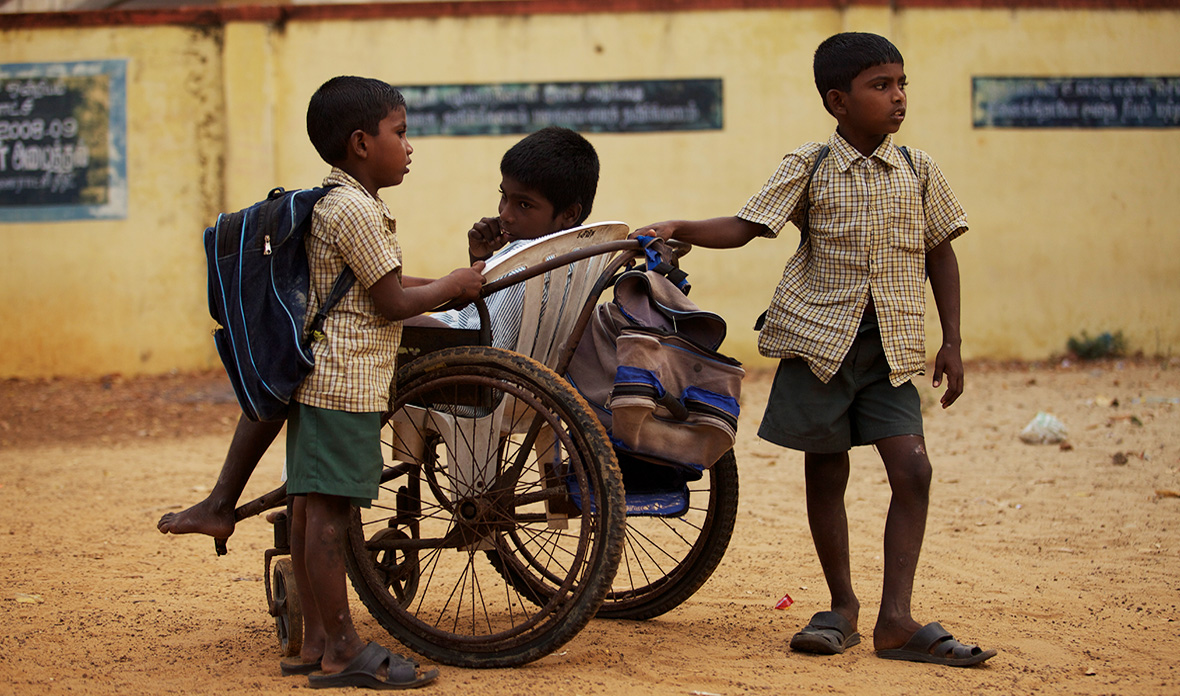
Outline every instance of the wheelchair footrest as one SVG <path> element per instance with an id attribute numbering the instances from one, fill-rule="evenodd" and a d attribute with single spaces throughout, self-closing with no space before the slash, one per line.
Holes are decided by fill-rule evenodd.
<path id="1" fill-rule="evenodd" d="M 633 493 L 629 492 L 625 493 L 627 516 L 633 516 L 679 517 L 687 511 L 689 503 L 689 495 L 687 486 L 683 486 L 680 491 Z"/>

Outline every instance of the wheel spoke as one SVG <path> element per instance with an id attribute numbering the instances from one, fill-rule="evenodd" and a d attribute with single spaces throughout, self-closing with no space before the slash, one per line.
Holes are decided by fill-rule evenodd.
<path id="1" fill-rule="evenodd" d="M 731 535 L 737 507 L 737 474 L 736 463 L 730 451 L 698 480 L 688 485 L 688 504 L 682 513 L 674 516 L 646 515 L 628 516 L 623 558 L 611 590 L 598 615 L 608 618 L 644 619 L 663 614 L 685 601 L 705 582 L 721 560 Z"/>

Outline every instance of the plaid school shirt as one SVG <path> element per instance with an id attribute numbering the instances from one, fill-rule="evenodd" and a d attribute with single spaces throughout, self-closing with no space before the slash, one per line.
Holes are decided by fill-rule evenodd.
<path id="1" fill-rule="evenodd" d="M 925 254 L 942 242 L 956 238 L 968 229 L 965 214 L 935 162 L 921 150 L 909 149 L 917 176 L 888 135 L 870 157 L 863 156 L 836 133 L 828 141 L 829 152 L 815 173 L 810 188 L 809 237 L 788 260 L 759 336 L 759 353 L 773 358 L 804 357 L 813 373 L 825 383 L 835 375 L 852 345 L 871 293 L 893 385 L 898 387 L 925 370 Z M 822 144 L 810 142 L 784 157 L 773 177 L 744 206 L 737 217 L 767 226 L 769 237 L 776 237 L 788 221 L 801 224 L 804 190 Z"/>
<path id="2" fill-rule="evenodd" d="M 350 412 L 387 411 L 395 368 L 395 360 L 403 323 L 386 319 L 378 312 L 367 288 L 392 271 L 401 272 L 401 251 L 397 240 L 395 219 L 383 201 L 371 195 L 352 177 L 336 167 L 323 181 L 324 186 L 337 185 L 314 206 L 310 234 L 305 238 L 312 283 L 304 332 L 345 264 L 354 271 L 357 281 L 339 303 L 328 313 L 322 329 L 324 337 L 311 343 L 316 366 L 294 394 L 295 400 L 305 405 Z"/>

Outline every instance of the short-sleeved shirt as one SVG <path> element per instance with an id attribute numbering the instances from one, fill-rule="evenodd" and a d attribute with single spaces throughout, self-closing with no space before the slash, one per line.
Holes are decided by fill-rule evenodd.
<path id="1" fill-rule="evenodd" d="M 872 294 L 892 385 L 901 385 L 925 369 L 925 254 L 939 244 L 955 238 L 967 230 L 966 216 L 935 162 L 922 150 L 910 149 L 916 175 L 888 135 L 870 157 L 863 156 L 837 133 L 828 140 L 829 153 L 816 171 L 810 187 L 809 237 L 790 258 L 775 292 L 759 340 L 760 353 L 772 358 L 803 357 L 817 377 L 826 383 L 837 372 L 854 339 Z M 760 192 L 749 199 L 737 217 L 767 226 L 771 237 L 777 236 L 788 221 L 800 225 L 804 190 L 822 144 L 810 142 L 784 157 L 779 167 Z"/>
<path id="2" fill-rule="evenodd" d="M 395 220 L 382 200 L 370 194 L 351 176 L 336 167 L 323 181 L 323 186 L 336 185 L 315 206 L 306 242 L 311 278 L 311 288 L 308 306 L 308 324 L 345 264 L 353 270 L 358 280 L 339 303 L 328 313 L 322 331 L 325 337 L 311 344 L 316 366 L 294 394 L 295 401 L 315 407 L 352 412 L 382 411 L 387 410 L 402 326 L 400 321 L 390 321 L 379 313 L 367 289 L 389 273 L 401 271 L 401 251 L 397 241 Z"/>

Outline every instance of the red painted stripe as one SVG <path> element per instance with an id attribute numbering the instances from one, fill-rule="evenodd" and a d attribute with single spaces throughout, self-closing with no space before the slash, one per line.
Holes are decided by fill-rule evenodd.
<path id="1" fill-rule="evenodd" d="M 1049 9 L 1074 10 L 1171 10 L 1180 9 L 1180 0 L 894 0 L 894 6 L 900 9 Z"/>
<path id="2" fill-rule="evenodd" d="M 1064 9 L 1125 10 L 1180 9 L 1180 0 L 513 0 L 505 1 L 473 0 L 466 2 L 430 2 L 305 5 L 263 5 L 184 7 L 171 9 L 115 10 L 72 12 L 26 13 L 0 13 L 0 29 L 112 26 L 188 25 L 217 26 L 232 22 L 272 22 L 364 19 L 473 17 L 575 14 L 666 13 L 702 11 L 733 11 L 763 9 L 838 9 L 853 5 L 905 8 L 993 9 Z"/>

